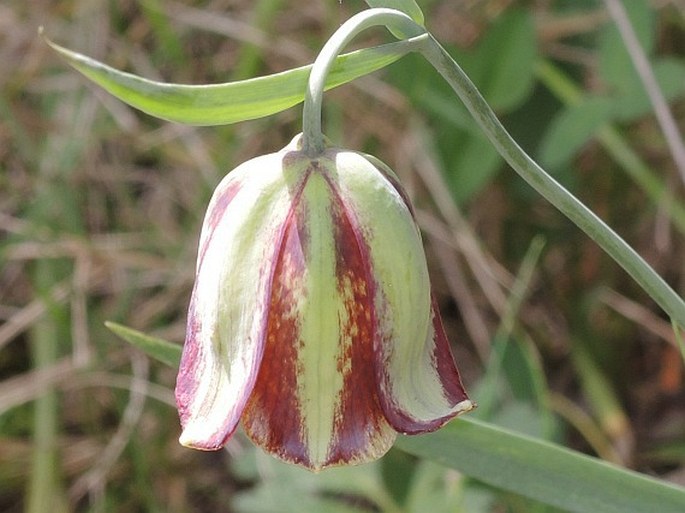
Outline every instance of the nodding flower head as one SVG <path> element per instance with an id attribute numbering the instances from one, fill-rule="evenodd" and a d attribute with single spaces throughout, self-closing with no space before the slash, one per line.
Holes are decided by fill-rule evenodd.
<path id="1" fill-rule="evenodd" d="M 435 430 L 453 417 L 473 407 L 462 386 L 431 292 L 423 245 L 407 196 L 394 173 L 379 160 L 361 153 L 330 147 L 314 158 L 301 150 L 301 135 L 281 151 L 249 160 L 227 175 L 214 192 L 204 220 L 200 239 L 195 282 L 188 314 L 186 339 L 175 392 L 183 429 L 180 443 L 197 449 L 214 450 L 224 447 L 241 420 L 246 433 L 257 445 L 279 458 L 316 471 L 329 466 L 361 463 L 381 457 L 393 443 L 397 433 L 414 434 Z"/>

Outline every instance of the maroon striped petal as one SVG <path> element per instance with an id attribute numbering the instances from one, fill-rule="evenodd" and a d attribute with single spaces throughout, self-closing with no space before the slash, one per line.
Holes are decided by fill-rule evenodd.
<path id="1" fill-rule="evenodd" d="M 262 358 L 268 301 L 268 292 L 275 261 L 274 254 L 290 203 L 289 180 L 297 180 L 298 172 L 285 173 L 282 164 L 283 155 L 279 153 L 256 158 L 238 167 L 224 179 L 215 192 L 205 217 L 199 246 L 197 271 L 188 314 L 186 338 L 176 386 L 176 398 L 183 430 L 180 440 L 183 445 L 213 451 L 223 446 L 234 431 L 254 385 Z"/>
<path id="2" fill-rule="evenodd" d="M 243 418 L 244 429 L 256 443 L 279 458 L 317 470 L 333 465 L 352 464 L 377 458 L 389 449 L 395 436 L 385 419 L 378 400 L 373 353 L 374 324 L 372 287 L 369 283 L 370 270 L 352 213 L 347 212 L 324 168 L 315 165 L 288 221 L 272 285 L 266 345 L 259 376 Z"/>
<path id="3" fill-rule="evenodd" d="M 425 357 L 421 359 L 429 365 L 421 371 L 428 375 L 422 378 L 432 384 L 437 380 L 440 389 L 431 396 L 427 386 L 424 392 L 425 396 L 421 397 L 421 390 L 417 390 L 414 397 L 409 396 L 410 400 L 403 400 L 393 393 L 392 377 L 385 368 L 380 370 L 383 382 L 381 400 L 386 417 L 396 431 L 406 434 L 415 434 L 433 431 L 439 428 L 456 415 L 472 409 L 473 405 L 469 399 L 462 384 L 460 376 L 452 356 L 448 340 L 445 333 L 436 303 L 432 299 L 431 310 L 432 320 L 425 348 Z M 426 411 L 436 411 L 441 413 L 430 415 L 418 413 Z M 418 361 L 414 363 L 417 368 L 421 365 Z"/>

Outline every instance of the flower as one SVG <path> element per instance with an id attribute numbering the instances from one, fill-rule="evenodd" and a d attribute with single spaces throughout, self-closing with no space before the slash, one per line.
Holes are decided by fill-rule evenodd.
<path id="1" fill-rule="evenodd" d="M 241 420 L 246 433 L 257 445 L 279 458 L 314 470 L 336 465 L 354 464 L 376 459 L 390 449 L 397 433 L 414 434 L 435 430 L 453 417 L 474 407 L 464 391 L 431 293 L 425 255 L 408 199 L 393 171 L 372 156 L 331 147 L 312 159 L 301 150 L 301 134 L 280 152 L 254 158 L 227 175 L 215 190 L 206 214 L 200 238 L 195 283 L 188 312 L 187 333 L 175 391 L 183 430 L 179 441 L 185 446 L 212 451 L 224 447 Z"/>

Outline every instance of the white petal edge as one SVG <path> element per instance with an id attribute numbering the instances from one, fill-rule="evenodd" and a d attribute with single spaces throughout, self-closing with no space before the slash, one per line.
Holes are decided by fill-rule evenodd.
<path id="1" fill-rule="evenodd" d="M 195 340 L 188 340 L 186 344 L 195 344 L 198 360 L 191 368 L 192 376 L 184 375 L 184 364 L 182 360 L 177 387 L 177 398 L 183 426 L 180 443 L 187 446 L 210 450 L 219 448 L 235 429 L 254 384 L 262 354 L 265 316 L 275 248 L 289 206 L 288 181 L 297 179 L 297 169 L 283 173 L 283 156 L 288 147 L 280 152 L 255 158 L 241 165 L 223 180 L 241 180 L 241 190 L 234 198 L 210 235 L 207 225 L 211 210 L 207 212 L 200 245 L 206 245 L 202 261 L 198 267 L 188 323 L 195 323 Z M 190 345 L 183 353 L 193 351 Z M 222 183 L 217 189 L 217 193 L 224 188 Z M 209 204 L 215 205 L 216 195 Z"/>

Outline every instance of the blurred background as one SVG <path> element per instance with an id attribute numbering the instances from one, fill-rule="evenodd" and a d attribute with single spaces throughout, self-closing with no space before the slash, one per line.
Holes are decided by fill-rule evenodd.
<path id="1" fill-rule="evenodd" d="M 301 129 L 301 105 L 269 118 L 221 127 L 193 128 L 160 121 L 127 107 L 68 68 L 36 34 L 40 25 L 54 41 L 119 68 L 153 79 L 195 84 L 244 79 L 310 63 L 326 39 L 349 16 L 366 7 L 362 1 L 202 0 L 3 0 L 0 9 L 0 512 L 299 512 L 552 511 L 523 498 L 498 492 L 457 474 L 394 450 L 378 463 L 314 475 L 279 464 L 253 448 L 240 432 L 221 453 L 200 453 L 178 446 L 179 426 L 172 395 L 175 372 L 127 345 L 102 325 L 108 319 L 181 344 L 202 217 L 213 188 L 230 169 L 254 156 L 279 150 Z M 420 57 L 411 55 L 380 72 L 326 94 L 324 124 L 328 137 L 341 146 L 378 155 L 399 174 L 414 200 L 427 249 L 434 287 L 466 386 L 480 406 L 475 416 L 683 485 L 685 481 L 685 400 L 682 358 L 669 321 L 638 286 L 584 234 L 526 185 L 498 156 L 440 77 Z M 681 294 L 685 279 L 683 177 L 612 17 L 600 0 L 421 0 L 428 26 L 474 80 L 520 145 L 619 233 Z M 685 1 L 631 0 L 625 3 L 642 47 L 680 129 L 685 125 Z M 354 48 L 392 40 L 378 28 L 357 39 Z"/>

